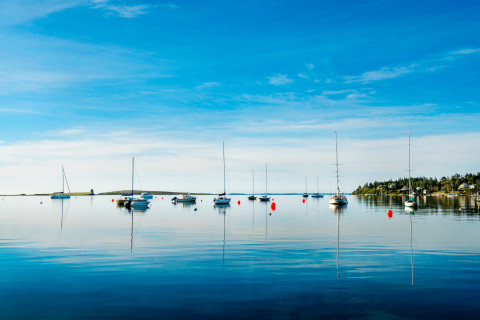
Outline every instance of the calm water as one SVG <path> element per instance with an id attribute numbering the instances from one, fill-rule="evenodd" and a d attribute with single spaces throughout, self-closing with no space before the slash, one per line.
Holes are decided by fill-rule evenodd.
<path id="1" fill-rule="evenodd" d="M 207 319 L 222 318 L 306 319 L 317 318 L 400 319 L 479 318 L 480 312 L 480 217 L 474 201 L 463 199 L 421 199 L 421 208 L 412 214 L 404 210 L 401 198 L 349 197 L 350 205 L 339 211 L 329 207 L 328 198 L 302 200 L 301 196 L 275 196 L 276 210 L 262 203 L 248 201 L 245 196 L 234 196 L 230 208 L 214 208 L 211 196 L 199 197 L 196 205 L 185 206 L 172 204 L 169 197 L 153 199 L 151 208 L 145 211 L 130 211 L 115 206 L 110 196 L 72 198 L 64 201 L 41 197 L 5 197 L 0 203 L 0 311 L 1 319 L 46 318 L 67 319 L 100 318 L 203 318 Z M 459 213 L 459 207 L 471 208 L 465 213 Z M 387 217 L 387 210 L 393 210 L 393 217 Z"/>

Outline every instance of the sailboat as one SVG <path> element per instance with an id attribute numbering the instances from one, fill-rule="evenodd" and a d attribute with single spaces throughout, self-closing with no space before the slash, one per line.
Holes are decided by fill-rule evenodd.
<path id="1" fill-rule="evenodd" d="M 313 198 L 323 198 L 324 196 L 324 195 L 319 193 L 319 188 L 318 179 L 318 175 L 317 177 L 317 193 L 314 193 L 310 196 Z"/>
<path id="2" fill-rule="evenodd" d="M 70 197 L 70 195 L 65 194 L 64 191 L 65 182 L 67 182 L 67 188 L 68 186 L 69 193 L 71 193 L 68 185 L 68 181 L 66 179 L 66 177 L 63 165 L 62 166 L 62 191 L 59 195 L 58 193 L 51 196 L 51 199 L 69 199 Z"/>
<path id="3" fill-rule="evenodd" d="M 254 180 L 255 182 L 254 176 L 254 172 L 252 169 L 253 179 L 253 185 L 252 194 L 248 196 L 248 200 L 255 200 L 258 198 L 255 196 L 254 187 Z"/>
<path id="4" fill-rule="evenodd" d="M 415 200 L 415 196 L 416 195 L 412 194 L 411 176 L 410 161 L 410 131 L 408 131 L 408 140 L 409 142 L 408 147 L 409 145 L 408 152 L 408 159 L 409 157 L 408 164 L 409 166 L 408 171 L 409 175 L 409 179 L 408 191 L 409 197 L 407 201 L 405 201 L 405 207 L 417 208 L 418 204 Z"/>
<path id="5" fill-rule="evenodd" d="M 267 164 L 267 162 L 265 166 L 266 183 L 265 185 L 266 187 L 265 195 L 260 197 L 259 198 L 260 202 L 261 201 L 267 202 L 270 201 L 270 197 L 268 197 L 268 192 L 266 191 L 268 191 L 267 187 L 268 181 Z"/>
<path id="6" fill-rule="evenodd" d="M 340 192 L 339 183 L 338 157 L 337 136 L 336 132 L 335 131 L 335 136 L 336 156 L 336 178 L 337 186 L 336 193 L 329 199 L 329 203 L 335 205 L 344 205 L 348 204 L 348 200 L 344 194 Z"/>
<path id="7" fill-rule="evenodd" d="M 132 196 L 128 198 L 126 202 L 124 204 L 127 208 L 131 208 L 146 209 L 150 203 L 149 201 L 141 197 L 137 198 L 133 198 L 134 192 L 134 159 L 132 156 Z"/>
<path id="8" fill-rule="evenodd" d="M 302 194 L 302 197 L 307 198 L 308 198 L 309 194 L 308 196 L 307 185 L 307 180 L 305 175 L 305 187 L 306 185 L 305 193 Z"/>
<path id="9" fill-rule="evenodd" d="M 226 195 L 226 190 L 225 183 L 226 179 L 225 160 L 224 143 L 224 141 L 222 145 L 223 147 L 223 159 L 224 177 L 224 188 L 223 193 L 219 194 L 217 198 L 214 198 L 214 203 L 217 205 L 222 205 L 229 204 L 231 200 L 231 198 L 228 198 Z"/>

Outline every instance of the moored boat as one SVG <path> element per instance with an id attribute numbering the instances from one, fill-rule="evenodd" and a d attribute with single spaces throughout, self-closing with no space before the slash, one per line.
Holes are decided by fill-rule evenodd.
<path id="1" fill-rule="evenodd" d="M 196 197 L 189 194 L 184 194 L 182 198 L 177 198 L 176 195 L 173 199 L 172 197 L 172 202 L 177 203 L 195 203 L 196 201 Z"/>
<path id="2" fill-rule="evenodd" d="M 223 155 L 223 159 L 224 177 L 224 189 L 223 193 L 219 194 L 218 197 L 214 198 L 214 203 L 218 205 L 219 204 L 229 204 L 231 200 L 231 198 L 228 198 L 226 195 L 226 176 L 225 161 L 224 142 L 222 145 Z"/>

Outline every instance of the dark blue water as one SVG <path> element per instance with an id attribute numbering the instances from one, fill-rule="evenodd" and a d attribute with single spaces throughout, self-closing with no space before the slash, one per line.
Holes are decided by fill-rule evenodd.
<path id="1" fill-rule="evenodd" d="M 341 210 L 329 207 L 328 199 L 309 199 L 303 204 L 301 196 L 275 196 L 276 210 L 260 202 L 250 202 L 243 196 L 234 197 L 229 208 L 214 208 L 211 196 L 204 196 L 193 206 L 174 205 L 167 199 L 155 198 L 149 210 L 131 212 L 112 203 L 112 196 L 73 198 L 69 200 L 52 200 L 46 197 L 5 197 L 0 203 L 0 313 L 2 319 L 72 319 L 99 318 L 103 319 L 184 318 L 207 319 L 228 318 L 301 319 L 323 318 L 344 319 L 421 319 L 478 318 L 480 313 L 480 216 L 474 200 L 464 198 L 448 199 L 426 198 L 421 200 L 420 209 L 412 213 L 404 210 L 401 198 L 349 197 L 350 204 Z M 387 210 L 393 210 L 393 218 L 387 216 Z M 459 207 L 468 208 L 460 213 Z"/>

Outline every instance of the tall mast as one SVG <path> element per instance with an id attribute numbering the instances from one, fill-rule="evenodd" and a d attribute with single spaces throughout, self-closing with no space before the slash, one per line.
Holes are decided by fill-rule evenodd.
<path id="1" fill-rule="evenodd" d="M 309 193 L 307 191 L 307 179 L 305 175 L 305 184 L 306 188 L 305 193 Z"/>
<path id="2" fill-rule="evenodd" d="M 65 175 L 63 165 L 62 166 L 62 194 L 64 194 L 64 189 Z"/>
<path id="3" fill-rule="evenodd" d="M 265 170 L 266 174 L 266 193 L 265 193 L 267 197 L 268 192 L 267 187 L 268 176 L 267 173 L 267 162 L 266 165 L 266 172 Z"/>
<path id="4" fill-rule="evenodd" d="M 226 194 L 226 189 L 225 184 L 226 178 L 225 163 L 225 159 L 224 146 L 224 142 L 222 142 L 223 156 L 224 173 L 224 194 Z"/>
<path id="5" fill-rule="evenodd" d="M 340 192 L 339 187 L 339 179 L 338 162 L 338 155 L 337 138 L 337 134 L 335 130 L 335 138 L 336 154 L 336 172 L 337 188 L 337 196 Z"/>
<path id="6" fill-rule="evenodd" d="M 410 132 L 408 129 L 408 143 L 409 141 L 408 148 L 408 166 L 409 180 L 409 185 L 408 189 L 409 195 L 411 192 L 411 178 L 410 161 Z"/>
<path id="7" fill-rule="evenodd" d="M 132 199 L 134 195 L 134 157 L 132 157 Z"/>
<path id="8" fill-rule="evenodd" d="M 253 181 L 252 179 L 253 188 L 253 192 L 252 195 L 254 195 L 255 194 L 254 189 L 254 180 L 255 182 L 254 175 L 254 171 L 252 168 L 253 179 L 252 177 Z"/>
<path id="9" fill-rule="evenodd" d="M 317 193 L 319 193 L 319 188 L 318 179 L 318 175 L 317 177 Z"/>

